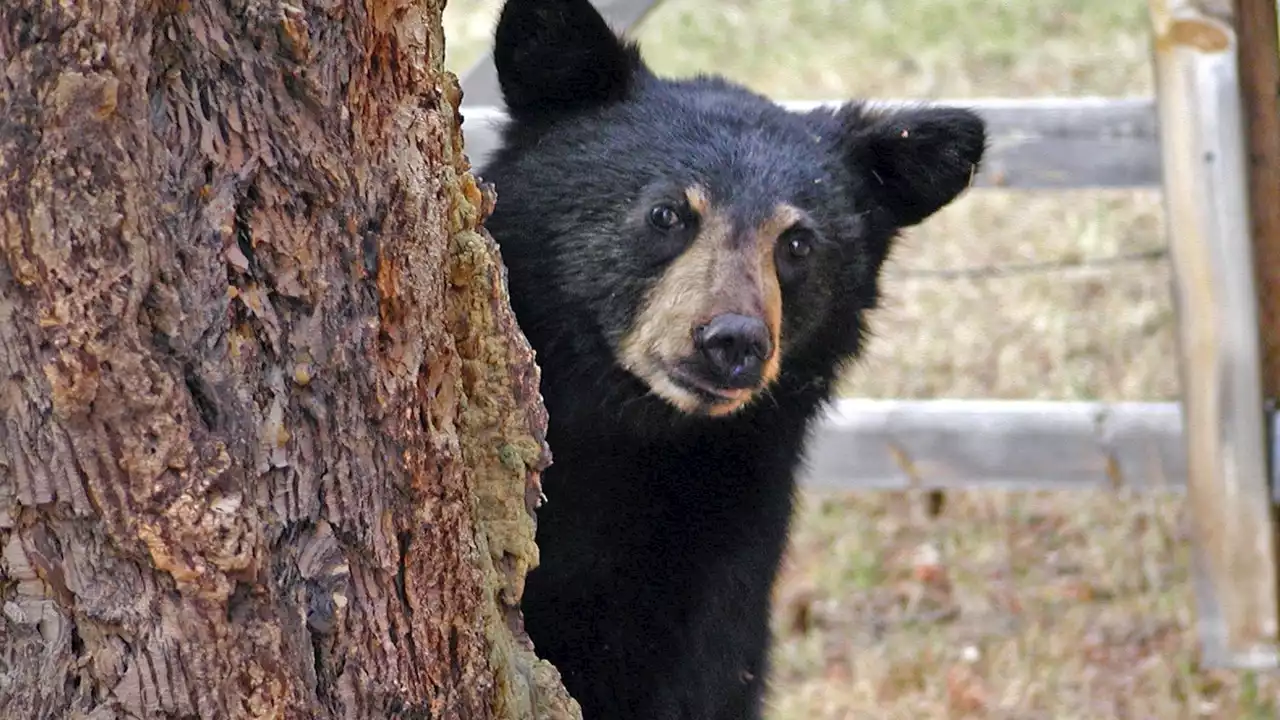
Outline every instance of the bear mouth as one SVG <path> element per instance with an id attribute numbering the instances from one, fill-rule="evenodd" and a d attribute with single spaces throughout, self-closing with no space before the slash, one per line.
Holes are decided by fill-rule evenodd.
<path id="1" fill-rule="evenodd" d="M 751 393 L 750 389 L 726 387 L 716 384 L 682 368 L 677 367 L 666 369 L 665 373 L 672 384 L 681 390 L 688 393 L 706 405 L 723 405 L 727 403 L 738 403 Z"/>
<path id="2" fill-rule="evenodd" d="M 727 387 L 703 375 L 696 366 L 691 367 L 685 363 L 664 362 L 656 356 L 646 356 L 643 362 L 624 368 L 648 386 L 651 393 L 683 413 L 700 416 L 720 417 L 731 415 L 749 403 L 759 388 Z"/>

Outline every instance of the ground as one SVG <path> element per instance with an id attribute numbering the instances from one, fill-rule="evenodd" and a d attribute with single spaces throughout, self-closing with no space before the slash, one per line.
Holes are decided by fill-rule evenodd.
<path id="1" fill-rule="evenodd" d="M 1084 492 L 1014 494 L 971 492 L 951 495 L 941 517 L 929 519 L 916 498 L 887 493 L 808 497 L 797 521 L 790 561 L 780 585 L 771 720 L 998 718 L 1071 720 L 1084 719 L 1274 718 L 1280 706 L 1280 679 L 1199 668 L 1183 502 L 1178 497 Z M 878 338 L 843 390 L 851 396 L 916 398 L 1177 399 L 1168 262 L 1162 258 L 995 278 L 937 279 L 911 272 L 1045 261 L 1070 264 L 1164 248 L 1160 193 L 1152 190 L 1057 193 L 975 192 L 909 234 L 887 270 L 886 305 L 874 318 Z M 1146 6 L 1142 0 L 1062 0 L 1053 3 L 954 0 L 666 0 L 638 34 L 650 63 L 662 73 L 719 72 L 779 99 L 1008 97 L 1058 95 L 1149 95 L 1152 91 Z M 461 73 L 486 49 L 497 0 L 451 0 L 445 14 L 449 67 Z"/>

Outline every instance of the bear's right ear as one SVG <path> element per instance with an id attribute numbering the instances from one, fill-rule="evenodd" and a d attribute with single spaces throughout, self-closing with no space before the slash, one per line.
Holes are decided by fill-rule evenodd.
<path id="1" fill-rule="evenodd" d="M 589 0 L 508 0 L 503 7 L 495 33 L 493 58 L 509 115 L 517 120 L 532 120 L 614 102 L 625 98 L 643 66 L 637 49 L 633 44 L 625 43 L 615 34 Z"/>

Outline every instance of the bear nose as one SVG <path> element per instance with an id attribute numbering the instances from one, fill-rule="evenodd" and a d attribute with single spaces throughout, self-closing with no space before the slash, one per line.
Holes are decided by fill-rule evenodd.
<path id="1" fill-rule="evenodd" d="M 723 314 L 694 329 L 694 345 L 723 384 L 732 388 L 745 388 L 757 386 L 761 380 L 763 362 L 770 356 L 772 349 L 770 332 L 764 322 L 755 318 L 734 314 Z"/>

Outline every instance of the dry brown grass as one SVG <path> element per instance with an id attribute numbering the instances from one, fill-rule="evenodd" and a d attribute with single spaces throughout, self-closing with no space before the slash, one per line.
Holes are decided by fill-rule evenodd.
<path id="1" fill-rule="evenodd" d="M 942 517 L 927 519 L 906 494 L 807 497 L 797 523 L 789 565 L 780 584 L 775 678 L 770 701 L 772 720 L 842 720 L 846 718 L 1247 718 L 1277 717 L 1280 689 L 1275 679 L 1199 668 L 1182 503 L 1178 498 L 1078 492 L 1019 494 L 975 492 L 952 495 Z M 1035 260 L 1077 261 L 1164 246 L 1158 191 L 1037 194 L 983 191 L 973 193 L 908 235 L 888 269 L 887 301 L 875 318 L 877 338 L 844 387 L 847 394 L 872 397 L 943 397 L 1173 399 L 1178 395 L 1168 269 L 1164 261 L 985 280 L 938 280 L 901 277 L 903 269 L 968 267 Z M 649 59 L 661 73 L 724 73 L 776 98 L 1146 95 L 1151 92 L 1145 3 L 1140 0 L 667 0 L 638 34 Z M 450 67 L 462 71 L 485 49 L 496 0 L 453 0 L 446 15 Z"/>

